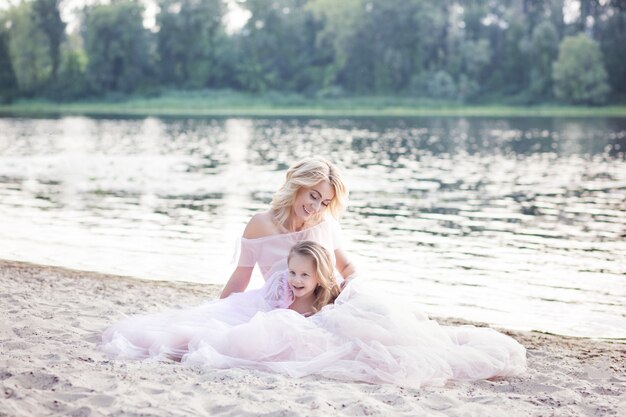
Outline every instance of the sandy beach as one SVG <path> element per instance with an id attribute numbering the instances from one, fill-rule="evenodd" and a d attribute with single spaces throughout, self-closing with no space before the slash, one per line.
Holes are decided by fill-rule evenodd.
<path id="1" fill-rule="evenodd" d="M 2 313 L 0 329 L 0 377 L 1 385 L 0 416 L 30 416 L 53 415 L 86 416 L 186 416 L 193 415 L 248 416 L 418 415 L 441 416 L 626 416 L 626 344 L 499 329 L 515 338 L 528 349 L 528 375 L 499 381 L 451 382 L 444 386 L 409 389 L 396 386 L 341 382 L 315 377 L 297 379 L 256 371 L 236 369 L 226 370 L 206 370 L 173 363 L 119 361 L 111 359 L 97 349 L 101 331 L 113 322 L 127 315 L 159 311 L 170 307 L 195 305 L 218 296 L 219 288 L 215 286 L 184 283 L 159 282 L 8 261 L 0 261 L 0 302 Z M 469 324 L 459 320 L 438 320 L 446 324 Z"/>

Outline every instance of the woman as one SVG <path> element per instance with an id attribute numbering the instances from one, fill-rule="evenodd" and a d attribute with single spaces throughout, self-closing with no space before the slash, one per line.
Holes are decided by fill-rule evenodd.
<path id="1" fill-rule="evenodd" d="M 135 358 L 166 358 L 180 360 L 196 351 L 198 345 L 209 337 L 205 332 L 211 333 L 212 341 L 218 334 L 228 338 L 235 327 L 245 324 L 258 312 L 266 312 L 278 307 L 284 308 L 284 301 L 290 298 L 285 289 L 270 282 L 272 277 L 286 273 L 289 252 L 298 242 L 309 241 L 322 246 L 329 255 L 331 264 L 344 276 L 344 284 L 355 275 L 355 270 L 342 249 L 338 223 L 333 218 L 338 217 L 345 207 L 348 193 L 338 169 L 322 158 L 307 158 L 297 163 L 287 171 L 285 183 L 274 196 L 270 210 L 255 215 L 249 222 L 240 241 L 239 262 L 221 295 L 219 302 L 211 301 L 188 310 L 171 310 L 159 313 L 130 317 L 112 325 L 102 335 L 102 349 L 118 357 Z M 264 288 L 254 291 L 245 292 L 255 265 L 259 266 L 266 281 Z"/>
<path id="2" fill-rule="evenodd" d="M 297 241 L 312 240 L 322 244 L 334 257 L 336 269 L 344 279 L 343 286 L 356 275 L 354 267 L 341 246 L 340 229 L 335 221 L 346 207 L 348 192 L 338 169 L 329 162 L 321 158 L 306 158 L 295 164 L 287 171 L 285 183 L 275 194 L 269 210 L 254 215 L 245 228 L 241 242 L 241 252 L 238 264 L 221 294 L 221 298 L 225 298 L 235 292 L 242 292 L 247 288 L 254 266 L 258 264 L 266 281 L 274 272 L 285 267 L 288 251 Z M 328 212 L 331 217 L 326 216 Z"/>

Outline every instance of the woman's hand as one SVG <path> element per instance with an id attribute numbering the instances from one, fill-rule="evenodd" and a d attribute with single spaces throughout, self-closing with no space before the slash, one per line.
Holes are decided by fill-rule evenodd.
<path id="1" fill-rule="evenodd" d="M 347 285 L 349 282 L 350 281 L 354 279 L 358 276 L 356 272 L 345 278 L 344 277 L 344 281 L 340 284 L 340 290 L 343 291 L 343 290 Z"/>
<path id="2" fill-rule="evenodd" d="M 355 278 L 357 274 L 354 264 L 349 261 L 345 252 L 339 248 L 335 250 L 336 263 L 336 267 L 344 279 L 344 280 L 341 284 L 340 288 L 342 291 L 349 280 Z"/>
<path id="3" fill-rule="evenodd" d="M 347 278 L 355 274 L 356 274 L 356 269 L 353 263 L 349 261 L 345 252 L 339 248 L 335 250 L 336 263 L 336 267 L 342 276 L 342 277 Z"/>
<path id="4" fill-rule="evenodd" d="M 234 292 L 243 292 L 247 287 L 250 281 L 253 269 L 253 267 L 237 267 L 234 271 L 226 285 L 221 293 L 220 298 L 225 298 Z"/>

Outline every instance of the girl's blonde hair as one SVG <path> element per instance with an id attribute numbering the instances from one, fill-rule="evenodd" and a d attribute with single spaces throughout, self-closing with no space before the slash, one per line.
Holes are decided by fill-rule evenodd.
<path id="1" fill-rule="evenodd" d="M 298 191 L 303 187 L 311 188 L 319 183 L 323 181 L 328 181 L 335 191 L 335 196 L 330 202 L 327 208 L 333 217 L 337 220 L 347 205 L 348 195 L 348 190 L 343 180 L 341 173 L 338 168 L 328 161 L 319 157 L 312 157 L 303 159 L 292 166 L 287 170 L 285 182 L 278 191 L 274 195 L 271 204 L 272 219 L 276 225 L 284 225 L 289 217 Z M 322 222 L 323 212 L 320 212 L 312 219 L 317 223 Z"/>
<path id="2" fill-rule="evenodd" d="M 288 263 L 294 254 L 298 254 L 303 256 L 307 256 L 313 259 L 315 265 L 318 284 L 314 291 L 313 313 L 317 312 L 326 305 L 334 302 L 341 291 L 336 281 L 334 274 L 334 267 L 330 256 L 328 252 L 324 247 L 317 243 L 312 241 L 301 241 L 293 246 L 290 250 L 288 257 Z"/>

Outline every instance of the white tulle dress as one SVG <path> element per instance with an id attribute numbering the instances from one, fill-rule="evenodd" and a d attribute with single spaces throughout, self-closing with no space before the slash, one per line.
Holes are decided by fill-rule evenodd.
<path id="1" fill-rule="evenodd" d="M 232 295 L 227 298 L 208 302 L 194 308 L 130 317 L 113 325 L 103 333 L 101 346 L 104 351 L 121 358 L 179 360 L 184 363 L 212 368 L 249 368 L 269 371 L 296 377 L 316 375 L 347 381 L 384 382 L 405 386 L 440 385 L 449 380 L 471 380 L 513 376 L 523 373 L 526 367 L 525 348 L 511 338 L 488 328 L 441 326 L 424 315 L 382 302 L 366 290 L 358 280 L 349 283 L 334 303 L 325 307 L 316 314 L 306 317 L 288 308 L 294 299 L 287 283 L 286 264 L 287 253 L 293 244 L 302 240 L 313 240 L 325 246 L 332 254 L 340 245 L 336 221 L 328 219 L 314 227 L 298 232 L 255 239 L 241 239 L 239 266 L 259 266 L 267 282 L 262 288 Z"/>

